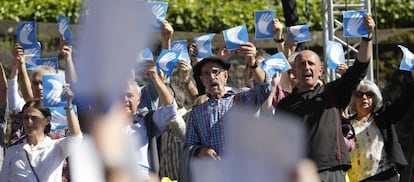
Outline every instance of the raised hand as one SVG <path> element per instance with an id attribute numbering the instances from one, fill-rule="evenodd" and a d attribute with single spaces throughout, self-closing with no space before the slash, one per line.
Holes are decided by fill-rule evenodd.
<path id="1" fill-rule="evenodd" d="M 280 40 L 282 38 L 283 28 L 283 24 L 276 18 L 277 19 L 273 19 L 273 23 L 272 27 L 274 32 L 274 38 L 278 40 Z"/>
<path id="2" fill-rule="evenodd" d="M 61 95 L 61 98 L 65 100 L 67 100 L 67 106 L 65 107 L 70 108 L 72 107 L 72 102 L 74 97 L 74 93 L 71 88 L 69 83 L 66 83 Z"/>
<path id="3" fill-rule="evenodd" d="M 32 25 L 30 24 L 25 24 L 22 29 L 19 35 L 19 38 L 22 43 L 26 45 L 30 45 L 34 43 L 32 42 L 28 39 L 28 38 L 30 34 L 33 30 L 34 29 Z"/>
<path id="4" fill-rule="evenodd" d="M 364 23 L 368 30 L 368 34 L 370 35 L 374 30 L 376 25 L 375 22 L 370 13 L 367 13 L 364 17 Z"/>
<path id="5" fill-rule="evenodd" d="M 59 81 L 51 79 L 48 79 L 50 80 L 46 80 L 51 84 L 52 84 L 52 88 L 46 97 L 47 101 L 53 105 L 58 104 L 60 101 L 61 103 L 61 97 L 63 90 L 63 86 Z"/>
<path id="6" fill-rule="evenodd" d="M 166 42 L 166 41 L 170 40 L 174 32 L 174 30 L 170 23 L 166 20 L 164 20 L 162 24 L 162 28 L 161 35 L 162 41 Z"/>
<path id="7" fill-rule="evenodd" d="M 22 59 L 20 58 L 24 58 L 24 50 L 22 46 L 20 44 L 16 43 L 13 49 L 11 50 L 14 60 L 19 61 Z"/>
<path id="8" fill-rule="evenodd" d="M 266 35 L 270 35 L 270 33 L 267 29 L 268 26 L 272 20 L 272 15 L 270 14 L 262 14 L 259 18 L 258 25 L 258 29 L 261 33 Z"/>
<path id="9" fill-rule="evenodd" d="M 241 47 L 239 51 L 240 54 L 245 56 L 246 58 L 246 64 L 249 65 L 253 65 L 257 62 L 256 61 L 255 57 L 257 52 L 256 48 L 253 43 L 247 42 L 246 41 Z"/>
<path id="10" fill-rule="evenodd" d="M 219 57 L 225 60 L 229 59 L 235 52 L 234 50 L 232 51 L 228 51 L 225 45 L 219 49 L 218 54 Z"/>
<path id="11" fill-rule="evenodd" d="M 196 43 L 192 43 L 189 48 L 189 55 L 192 62 L 196 64 L 197 63 L 201 61 L 202 59 L 203 58 L 199 58 L 195 57 L 197 56 L 197 47 Z"/>
<path id="12" fill-rule="evenodd" d="M 347 71 L 348 67 L 348 65 L 341 63 L 343 64 L 339 64 L 337 70 L 340 75 L 342 75 Z"/>
<path id="13" fill-rule="evenodd" d="M 187 61 L 183 60 L 179 60 L 179 64 L 178 66 L 180 79 L 182 82 L 186 82 L 190 80 L 191 73 L 192 67 Z"/>
<path id="14" fill-rule="evenodd" d="M 238 37 L 238 36 L 240 32 L 243 27 L 241 26 L 236 27 L 232 28 L 227 31 L 227 36 L 229 41 L 236 44 L 242 44 L 245 42 L 241 40 Z"/>

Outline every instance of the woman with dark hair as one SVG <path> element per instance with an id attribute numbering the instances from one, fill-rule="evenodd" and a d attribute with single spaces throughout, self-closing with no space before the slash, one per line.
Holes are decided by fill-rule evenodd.
<path id="1" fill-rule="evenodd" d="M 65 108 L 69 130 L 69 136 L 57 140 L 53 140 L 46 135 L 50 132 L 51 111 L 47 108 L 43 107 L 43 101 L 37 99 L 35 100 L 29 100 L 23 107 L 23 123 L 24 131 L 27 136 L 22 143 L 12 146 L 6 150 L 5 158 L 3 164 L 0 174 L 0 181 L 4 182 L 11 181 L 15 182 L 18 181 L 50 181 L 57 182 L 62 180 L 62 170 L 63 162 L 69 155 L 69 147 L 70 143 L 81 140 L 82 136 L 78 120 L 72 108 L 73 93 L 67 84 L 62 96 L 68 98 L 68 104 Z"/>
<path id="2" fill-rule="evenodd" d="M 352 167 L 348 172 L 351 181 L 399 181 L 399 175 L 397 171 L 398 168 L 407 165 L 406 159 L 399 143 L 395 127 L 396 122 L 400 121 L 405 112 L 409 112 L 408 107 L 414 100 L 414 82 L 408 83 L 410 89 L 404 90 L 400 97 L 393 103 L 383 103 L 380 90 L 374 82 L 367 80 L 362 80 L 358 86 L 351 99 L 348 109 L 351 115 L 351 123 L 355 130 L 355 147 L 350 153 Z M 414 80 L 414 72 L 412 74 Z"/>

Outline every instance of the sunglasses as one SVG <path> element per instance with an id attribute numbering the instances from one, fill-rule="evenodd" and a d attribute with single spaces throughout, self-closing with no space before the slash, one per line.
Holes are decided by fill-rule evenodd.
<path id="1" fill-rule="evenodd" d="M 362 98 L 364 95 L 368 97 L 369 98 L 371 98 L 375 96 L 375 93 L 371 91 L 365 92 L 359 91 L 355 91 L 354 93 L 354 97 L 355 96 L 359 98 Z"/>

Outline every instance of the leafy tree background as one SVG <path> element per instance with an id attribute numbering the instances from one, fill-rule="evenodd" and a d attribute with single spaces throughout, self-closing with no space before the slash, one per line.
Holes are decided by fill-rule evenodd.
<path id="1" fill-rule="evenodd" d="M 209 32 L 214 33 L 221 33 L 222 30 L 246 23 L 249 33 L 254 33 L 254 17 L 253 15 L 255 10 L 275 10 L 277 18 L 284 22 L 282 6 L 280 0 L 181 0 L 170 0 L 168 9 L 167 18 L 176 31 L 205 33 Z M 77 24 L 83 15 L 81 14 L 82 4 L 85 0 L 0 0 L 0 32 L 8 32 L 2 29 L 2 20 L 12 20 L 18 22 L 32 20 L 45 23 L 56 23 L 58 15 L 65 15 L 71 17 L 71 24 Z M 412 29 L 406 34 L 398 34 L 378 43 L 378 56 L 374 55 L 374 64 L 379 66 L 376 72 L 380 79 L 376 81 L 382 89 L 389 85 L 391 89 L 384 90 L 384 96 L 391 98 L 395 97 L 396 89 L 402 89 L 403 78 L 410 78 L 408 72 L 401 73 L 394 70 L 397 70 L 402 57 L 402 52 L 395 46 L 398 44 L 406 45 L 410 50 L 414 51 L 414 30 Z M 376 20 L 378 29 L 386 29 L 397 32 L 401 28 L 414 28 L 414 0 L 371 0 L 372 14 Z M 296 0 L 299 19 L 299 24 L 309 24 L 312 31 L 322 30 L 323 15 L 322 12 L 322 0 Z M 55 37 L 38 37 L 42 42 L 42 47 L 45 52 L 49 52 L 56 53 L 59 40 Z M 15 35 L 10 33 L 0 34 L 0 56 L 4 52 L 9 52 L 10 46 L 14 40 Z M 411 145 L 411 149 L 406 149 L 414 155 L 414 148 L 412 144 L 413 134 L 409 140 L 411 130 L 404 133 L 408 135 L 405 140 L 400 140 Z M 344 0 L 350 4 L 360 1 L 354 0 Z M 406 129 L 412 128 L 412 126 L 401 126 Z"/>
<path id="2" fill-rule="evenodd" d="M 234 0 L 230 1 L 214 0 L 175 0 L 165 1 L 169 3 L 167 18 L 173 25 L 177 31 L 196 32 L 220 32 L 224 29 L 233 27 L 242 24 L 246 24 L 250 33 L 254 33 L 254 19 L 253 14 L 255 10 L 275 10 L 278 18 L 284 21 L 282 8 L 280 0 Z M 80 12 L 81 8 L 82 0 L 0 0 L 0 20 L 13 20 L 18 21 L 35 20 L 39 22 L 57 22 L 57 15 L 65 15 L 71 18 L 72 23 L 78 23 L 81 16 Z M 372 0 L 372 10 L 374 14 L 374 5 L 376 5 L 376 16 L 378 23 L 378 28 L 405 28 L 414 26 L 414 1 L 404 0 Z M 297 9 L 299 16 L 299 20 L 301 24 L 309 23 L 313 30 L 322 30 L 322 0 L 315 0 L 301 1 L 297 0 Z M 351 4 L 360 1 L 354 0 L 349 0 L 347 3 Z"/>

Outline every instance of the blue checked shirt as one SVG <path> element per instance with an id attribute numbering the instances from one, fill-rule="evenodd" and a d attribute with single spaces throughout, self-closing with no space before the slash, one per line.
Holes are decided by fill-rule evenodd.
<path id="1" fill-rule="evenodd" d="M 184 147 L 188 147 L 192 145 L 199 145 L 205 148 L 211 148 L 215 150 L 218 155 L 222 155 L 224 150 L 224 133 L 223 124 L 224 114 L 231 109 L 232 106 L 236 104 L 234 99 L 237 95 L 240 104 L 248 106 L 255 106 L 255 108 L 259 107 L 267 98 L 270 92 L 270 77 L 266 76 L 266 83 L 258 84 L 252 89 L 235 94 L 226 94 L 219 99 L 214 99 L 210 98 L 204 103 L 192 109 L 187 120 L 186 137 Z"/>

